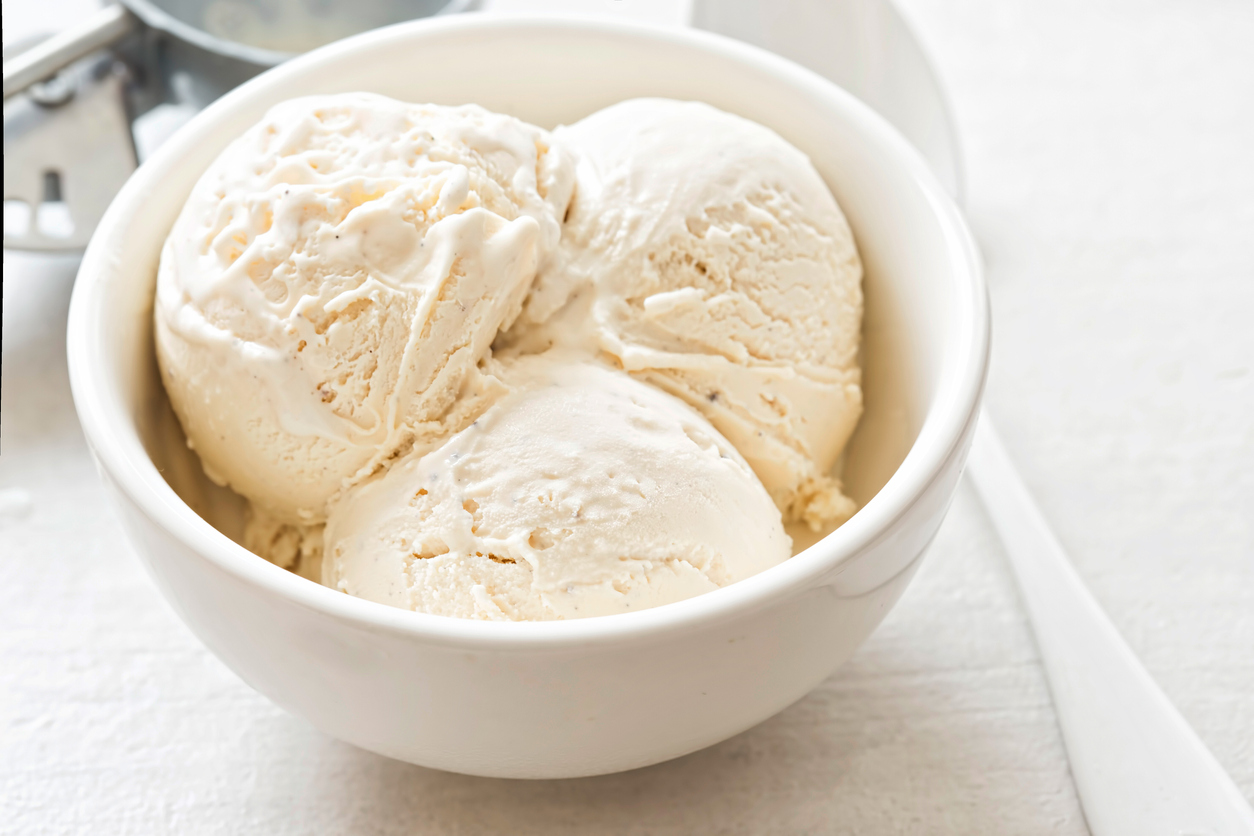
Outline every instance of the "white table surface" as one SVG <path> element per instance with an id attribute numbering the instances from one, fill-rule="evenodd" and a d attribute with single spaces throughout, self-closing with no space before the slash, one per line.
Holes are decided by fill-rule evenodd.
<path id="1" fill-rule="evenodd" d="M 990 525 L 965 485 L 917 580 L 880 629 L 844 668 L 799 703 L 740 737 L 678 761 L 621 775 L 568 781 L 514 782 L 449 775 L 389 761 L 326 738 L 254 694 L 199 645 L 144 577 L 96 480 L 71 404 L 64 358 L 64 320 L 76 262 L 5 253 L 0 539 L 0 833 L 854 833 L 1021 834 L 1086 832 L 1030 635 Z M 1087 581 L 1144 663 L 1248 796 L 1254 796 L 1254 150 L 1254 5 L 1236 0 L 1183 3 L 1166 0 L 906 0 L 904 6 L 933 52 L 953 98 L 967 154 L 969 215 L 987 259 L 997 324 L 989 406 L 1034 493 Z M 92 5 L 91 0 L 5 0 L 5 39 L 62 23 Z"/>

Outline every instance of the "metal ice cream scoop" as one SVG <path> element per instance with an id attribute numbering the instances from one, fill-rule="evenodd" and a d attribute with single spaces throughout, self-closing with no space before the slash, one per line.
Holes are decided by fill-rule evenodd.
<path id="1" fill-rule="evenodd" d="M 4 55 L 5 248 L 53 251 L 82 249 L 110 201 L 151 145 L 195 112 L 245 80 L 301 52 L 362 31 L 410 19 L 464 10 L 472 0 L 249 0 L 122 0 L 58 34 L 35 42 L 18 43 Z"/>

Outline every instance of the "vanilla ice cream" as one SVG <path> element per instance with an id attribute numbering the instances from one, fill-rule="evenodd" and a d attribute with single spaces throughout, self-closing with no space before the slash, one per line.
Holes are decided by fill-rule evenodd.
<path id="1" fill-rule="evenodd" d="M 851 231 L 833 196 L 805 155 L 766 127 L 700 103 L 643 98 L 610 106 L 554 134 L 578 153 L 577 184 L 558 256 L 542 271 L 512 342 L 522 346 L 568 341 L 580 331 L 634 375 L 688 402 L 706 416 L 749 462 L 788 521 L 804 521 L 814 528 L 843 520 L 855 510 L 831 472 L 862 411 L 858 352 L 862 306 L 861 267 Z"/>
<path id="2" fill-rule="evenodd" d="M 367 93 L 297 99 L 280 104 L 223 152 L 194 188 L 161 253 L 155 314 L 156 344 L 163 381 L 183 428 L 212 481 L 232 487 L 256 505 L 254 542 L 270 538 L 293 554 L 303 548 L 282 525 L 319 523 L 330 499 L 411 448 L 434 444 L 463 428 L 505 391 L 477 368 L 499 330 L 514 321 L 539 265 L 555 250 L 573 186 L 573 163 L 543 130 L 475 106 L 451 107 L 407 104 Z"/>
<path id="3" fill-rule="evenodd" d="M 358 597 L 426 613 L 494 620 L 566 619 L 627 612 L 685 599 L 742 579 L 787 559 L 791 545 L 771 498 L 742 457 L 702 416 L 675 398 L 624 373 L 577 358 L 541 354 L 520 359 L 499 371 L 508 392 L 473 423 L 430 452 L 412 454 L 334 503 L 326 527 L 322 582 Z"/>
<path id="4" fill-rule="evenodd" d="M 365 93 L 285 101 L 222 153 L 194 188 L 162 251 L 154 316 L 158 361 L 173 407 L 208 476 L 251 500 L 243 545 L 286 569 L 358 597 L 430 614 L 494 620 L 568 619 L 634 611 L 685 599 L 749 577 L 790 557 L 786 522 L 831 526 L 854 512 L 832 471 L 860 413 L 861 268 L 851 233 L 832 195 L 804 155 L 768 129 L 705 105 L 656 99 L 624 102 L 553 133 L 473 106 L 412 105 Z"/>

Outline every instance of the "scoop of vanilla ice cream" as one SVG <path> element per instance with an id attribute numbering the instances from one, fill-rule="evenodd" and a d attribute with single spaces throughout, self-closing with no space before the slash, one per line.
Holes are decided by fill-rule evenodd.
<path id="1" fill-rule="evenodd" d="M 324 518 L 327 500 L 415 444 L 431 443 L 463 427 L 504 391 L 477 367 L 498 331 L 515 319 L 538 266 L 555 250 L 573 186 L 573 163 L 543 130 L 475 106 L 453 107 L 407 104 L 369 93 L 301 98 L 280 104 L 223 152 L 196 185 L 165 243 L 159 270 L 155 317 L 157 353 L 167 393 L 209 476 L 253 501 L 276 533 L 282 523 L 314 524 Z"/>
<path id="2" fill-rule="evenodd" d="M 855 508 L 830 473 L 859 417 L 862 407 L 858 355 L 862 306 L 860 262 L 849 226 L 831 193 L 806 156 L 768 128 L 701 103 L 642 98 L 610 106 L 555 134 L 579 154 L 577 185 L 557 258 L 541 271 L 519 330 L 518 344 L 560 342 L 581 327 L 598 348 L 616 357 L 624 368 L 696 407 L 748 459 L 788 521 L 804 521 L 814 528 L 849 517 Z"/>
<path id="3" fill-rule="evenodd" d="M 685 599 L 753 575 L 790 557 L 790 543 L 773 502 L 743 458 L 703 417 L 678 400 L 619 371 L 589 362 L 541 354 L 521 358 L 501 373 L 511 392 L 442 446 L 395 463 L 386 473 L 356 487 L 333 506 L 326 527 L 322 583 L 356 596 L 417 611 L 455 617 L 520 620 L 568 619 L 632 611 Z"/>

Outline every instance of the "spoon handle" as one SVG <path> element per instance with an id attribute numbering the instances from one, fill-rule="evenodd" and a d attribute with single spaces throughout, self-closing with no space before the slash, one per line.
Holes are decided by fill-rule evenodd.
<path id="1" fill-rule="evenodd" d="M 968 460 L 968 472 L 1005 546 L 1040 651 L 1082 808 L 1093 836 L 1254 836 L 1254 812 L 1226 773 L 1132 653 L 1077 574 L 1011 463 L 986 413 L 982 414 Z"/>

